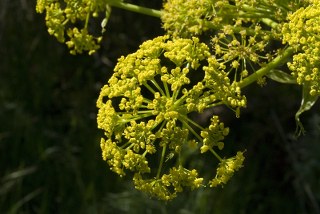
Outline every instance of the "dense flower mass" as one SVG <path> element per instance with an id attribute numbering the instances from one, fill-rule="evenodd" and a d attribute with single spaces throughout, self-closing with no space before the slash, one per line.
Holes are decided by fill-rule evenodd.
<path id="1" fill-rule="evenodd" d="M 287 15 L 297 8 L 304 4 L 299 1 L 285 0 L 271 0 L 267 1 L 261 0 L 243 0 L 239 1 L 213 0 L 203 0 L 199 1 L 193 0 L 189 1 L 177 0 L 169 0 L 164 3 L 161 19 L 166 32 L 174 37 L 190 38 L 193 36 L 202 36 L 211 38 L 211 43 L 215 58 L 221 68 L 225 70 L 229 76 L 233 75 L 232 80 L 240 81 L 268 63 L 279 53 L 279 50 L 275 50 L 272 46 L 275 40 L 281 41 L 281 23 L 286 21 Z M 263 85 L 265 82 L 265 76 L 260 76 L 257 83 Z"/>
<path id="2" fill-rule="evenodd" d="M 46 25 L 47 25 L 49 34 L 55 36 L 59 42 L 65 42 L 69 48 L 71 54 L 81 53 L 88 51 L 89 55 L 93 53 L 100 47 L 99 44 L 103 38 L 101 36 L 97 37 L 92 35 L 88 32 L 88 24 L 91 17 L 97 17 L 99 12 L 106 11 L 106 19 L 107 21 L 111 8 L 107 5 L 105 0 L 66 0 L 62 1 L 58 0 L 37 0 L 36 11 L 40 13 L 46 12 Z M 83 28 L 78 28 L 79 23 L 82 23 Z"/>
<path id="3" fill-rule="evenodd" d="M 216 56 L 222 67 L 228 68 L 228 73 L 234 73 L 234 78 L 240 81 L 248 76 L 249 76 L 250 72 L 254 72 L 256 69 L 261 67 L 272 59 L 274 58 L 274 53 L 270 52 L 267 47 L 268 47 L 270 40 L 271 33 L 264 31 L 260 25 L 257 24 L 252 27 L 254 34 L 245 30 L 241 30 L 240 32 L 236 32 L 231 25 L 225 25 L 217 35 L 213 36 L 211 40 L 214 51 Z"/>
<path id="4" fill-rule="evenodd" d="M 299 115 L 311 108 L 320 95 L 320 0 L 165 0 L 162 12 L 126 3 L 122 0 L 37 0 L 36 10 L 40 13 L 45 13 L 48 32 L 69 47 L 71 54 L 86 52 L 92 55 L 99 47 L 102 37 L 93 35 L 89 26 L 92 19 L 99 17 L 99 13 L 104 12 L 104 18 L 101 25 L 103 33 L 113 6 L 161 18 L 166 34 L 143 43 L 136 52 L 120 58 L 108 83 L 101 90 L 97 103 L 99 109 L 97 119 L 98 127 L 104 131 L 104 136 L 100 142 L 103 158 L 114 172 L 121 176 L 132 176 L 136 188 L 162 200 L 171 200 L 187 188 L 196 189 L 205 186 L 214 187 L 225 184 L 242 165 L 244 161 L 243 152 L 239 152 L 233 157 L 223 158 L 218 154 L 224 147 L 225 137 L 229 134 L 229 130 L 220 119 L 218 115 L 210 115 L 206 122 L 206 126 L 195 121 L 191 115 L 195 114 L 200 115 L 206 110 L 222 105 L 233 111 L 238 118 L 242 107 L 246 107 L 246 97 L 242 95 L 241 88 L 254 82 L 263 85 L 267 77 L 282 83 L 296 83 L 303 86 L 303 98 L 300 109 L 295 116 L 300 127 Z M 208 158 L 208 154 L 216 159 L 216 174 L 211 177 L 186 162 L 189 157 Z M 286 62 L 289 69 L 281 69 Z"/>
<path id="5" fill-rule="evenodd" d="M 98 116 L 98 127 L 104 130 L 106 139 L 101 139 L 101 146 L 103 153 L 103 159 L 106 160 L 112 170 L 121 176 L 125 176 L 130 172 L 134 174 L 134 181 L 136 188 L 162 199 L 168 200 L 173 198 L 185 188 L 195 189 L 205 185 L 204 179 L 198 175 L 197 169 L 188 169 L 184 167 L 181 161 L 184 149 L 190 149 L 197 153 L 211 152 L 222 163 L 227 162 L 219 156 L 216 151 L 223 149 L 223 140 L 230 130 L 220 121 L 218 116 L 213 116 L 209 128 L 204 128 L 188 117 L 189 112 L 203 112 L 204 109 L 223 104 L 238 112 L 240 108 L 246 106 L 246 101 L 235 81 L 231 81 L 224 70 L 210 53 L 207 45 L 200 42 L 198 38 L 186 39 L 177 39 L 170 40 L 168 36 L 162 36 L 145 42 L 140 47 L 138 51 L 125 57 L 121 57 L 115 68 L 114 73 L 106 85 L 102 89 L 97 104 L 99 109 Z M 231 167 L 233 160 L 238 160 L 236 167 L 232 167 L 232 172 L 240 168 L 243 158 L 227 159 L 228 170 Z M 230 170 L 219 171 L 217 176 L 221 177 L 226 173 L 225 178 L 231 178 Z M 193 81 L 191 77 L 195 74 L 204 78 L 199 81 Z M 226 179 L 219 183 L 226 183 Z M 159 167 L 151 167 L 155 165 Z"/>
<path id="6" fill-rule="evenodd" d="M 163 12 L 162 16 L 163 26 L 167 31 L 175 36 L 180 36 L 184 37 L 192 35 L 198 35 L 207 30 L 208 30 L 207 22 L 213 18 L 213 13 L 214 13 L 211 0 L 191 0 L 187 1 L 183 0 L 170 0 L 166 1 L 163 7 Z"/>
<path id="7" fill-rule="evenodd" d="M 288 16 L 289 22 L 283 25 L 282 34 L 283 32 L 283 42 L 288 44 L 296 49 L 297 53 L 293 57 L 292 62 L 288 63 L 288 68 L 292 71 L 292 75 L 296 78 L 298 84 L 304 85 L 308 85 L 310 89 L 310 95 L 315 96 L 320 96 L 320 75 L 319 71 L 320 65 L 320 19 L 320 1 L 314 1 L 312 0 L 310 5 L 306 7 L 303 7 Z"/>
<path id="8" fill-rule="evenodd" d="M 255 33 L 254 27 L 259 23 L 265 23 L 268 25 L 276 25 L 276 22 L 281 22 L 286 19 L 287 13 L 304 4 L 299 0 L 240 0 L 193 0 L 167 0 L 164 4 L 161 18 L 163 23 L 163 26 L 170 35 L 182 37 L 198 36 L 209 30 L 212 32 L 215 30 L 219 30 L 228 25 L 234 26 L 234 29 L 239 32 L 245 30 L 253 34 Z"/>

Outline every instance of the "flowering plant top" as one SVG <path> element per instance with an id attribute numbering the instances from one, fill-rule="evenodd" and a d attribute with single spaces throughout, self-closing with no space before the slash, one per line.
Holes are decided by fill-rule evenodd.
<path id="1" fill-rule="evenodd" d="M 195 189 L 206 186 L 213 187 L 225 184 L 244 164 L 244 151 L 238 151 L 233 157 L 225 158 L 223 154 L 224 142 L 230 130 L 217 114 L 212 114 L 207 124 L 200 124 L 191 114 L 201 114 L 208 109 L 213 109 L 219 106 L 226 106 L 236 117 L 240 117 L 241 109 L 246 107 L 247 100 L 241 89 L 255 83 L 264 86 L 268 78 L 281 83 L 296 84 L 302 86 L 302 100 L 301 105 L 295 116 L 299 134 L 304 130 L 299 118 L 302 113 L 310 109 L 316 102 L 320 94 L 319 60 L 320 56 L 320 2 L 316 0 L 173 0 L 166 0 L 161 11 L 151 9 L 127 3 L 121 0 L 38 0 L 36 10 L 40 13 L 45 12 L 48 32 L 69 47 L 72 54 L 87 52 L 92 55 L 98 49 L 112 8 L 116 7 L 161 18 L 166 34 L 144 42 L 136 52 L 120 58 L 108 83 L 102 87 L 97 103 L 99 111 L 97 116 L 98 128 L 105 132 L 101 140 L 102 157 L 114 172 L 121 176 L 131 176 L 136 188 L 162 200 L 171 200 L 186 188 Z M 209 153 L 212 158 L 210 164 L 216 167 L 216 172 L 204 173 L 202 169 L 188 165 L 188 159 L 207 158 Z M 101 33 L 97 35 L 90 31 L 90 22 L 98 20 L 101 24 Z"/>

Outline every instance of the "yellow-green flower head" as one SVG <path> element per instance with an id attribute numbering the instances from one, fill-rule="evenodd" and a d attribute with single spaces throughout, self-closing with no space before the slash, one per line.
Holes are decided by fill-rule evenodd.
<path id="1" fill-rule="evenodd" d="M 296 53 L 293 57 L 292 62 L 288 63 L 288 68 L 292 71 L 292 75 L 296 78 L 298 84 L 307 84 L 310 88 L 310 95 L 316 96 L 320 95 L 320 77 L 319 73 L 320 63 L 319 58 L 320 60 L 320 1 L 309 0 L 310 5 L 301 8 L 296 11 L 288 16 L 289 22 L 283 25 L 282 31 L 283 35 L 283 42 L 288 44 L 296 49 Z"/>
<path id="2" fill-rule="evenodd" d="M 223 103 L 233 109 L 238 109 L 246 105 L 245 97 L 241 95 L 241 91 L 236 82 L 231 82 L 224 70 L 218 67 L 214 57 L 210 53 L 207 45 L 200 42 L 198 38 L 186 39 L 177 39 L 170 40 L 168 36 L 161 36 L 143 43 L 135 53 L 120 58 L 108 83 L 102 89 L 96 105 L 99 109 L 97 120 L 98 127 L 105 131 L 105 139 L 101 140 L 102 157 L 109 165 L 111 170 L 122 176 L 133 173 L 136 188 L 164 200 L 171 199 L 186 188 L 196 189 L 204 185 L 203 178 L 199 177 L 196 169 L 188 169 L 183 166 L 181 159 L 186 149 L 195 151 L 199 154 L 210 151 L 220 161 L 224 160 L 214 151 L 223 149 L 223 140 L 230 130 L 219 120 L 218 116 L 213 116 L 209 127 L 205 128 L 193 121 L 187 116 L 192 112 L 201 112 L 206 109 Z M 201 77 L 197 82 L 191 78 L 194 74 Z"/>
<path id="3" fill-rule="evenodd" d="M 222 28 L 221 32 L 214 36 L 211 40 L 213 49 L 217 58 L 220 67 L 227 68 L 229 73 L 234 73 L 234 77 L 240 81 L 244 78 L 249 75 L 248 70 L 255 70 L 252 68 L 258 68 L 262 66 L 266 63 L 273 58 L 271 53 L 267 53 L 267 48 L 270 37 L 264 32 L 259 24 L 251 25 L 251 29 L 254 29 L 254 34 L 249 33 L 245 29 L 239 32 L 235 32 L 233 27 L 230 25 L 226 25 Z"/>
<path id="4" fill-rule="evenodd" d="M 232 177 L 234 173 L 240 169 L 243 165 L 244 159 L 243 152 L 238 152 L 237 155 L 231 158 L 222 160 L 220 164 L 219 162 L 219 167 L 217 168 L 217 172 L 216 177 L 209 182 L 210 186 L 213 187 L 220 185 L 226 184 L 231 177 Z"/>
<path id="5" fill-rule="evenodd" d="M 254 35 L 254 26 L 262 21 L 262 19 L 267 19 L 279 22 L 284 21 L 288 12 L 294 8 L 298 7 L 301 4 L 299 0 L 291 1 L 293 0 L 236 0 L 232 1 L 228 0 L 168 0 L 164 2 L 161 18 L 163 24 L 163 28 L 171 35 L 185 38 L 189 38 L 192 36 L 198 36 L 209 30 L 220 30 L 227 25 L 232 25 L 240 32 L 242 28 L 247 29 Z M 253 24 L 253 28 L 249 25 Z"/>
<path id="6" fill-rule="evenodd" d="M 110 11 L 110 7 L 106 4 L 105 0 L 66 0 L 62 1 L 56 0 L 37 0 L 36 11 L 40 13 L 46 12 L 46 18 L 45 18 L 48 29 L 49 34 L 55 36 L 59 42 L 66 43 L 70 50 L 71 54 L 81 53 L 85 51 L 91 54 L 95 52 L 100 46 L 99 45 L 103 37 L 98 37 L 91 35 L 88 31 L 88 24 L 91 17 L 97 17 L 99 12 L 106 11 L 106 18 L 108 18 Z M 83 28 L 79 28 L 74 26 L 75 25 L 79 26 L 79 22 L 83 24 Z"/>
<path id="7" fill-rule="evenodd" d="M 163 24 L 164 29 L 166 29 L 168 33 L 177 36 L 187 37 L 191 35 L 198 35 L 207 30 L 208 30 L 206 24 L 212 17 L 213 12 L 212 1 L 210 0 L 169 0 L 165 2 L 163 8 L 163 12 L 161 17 Z"/>

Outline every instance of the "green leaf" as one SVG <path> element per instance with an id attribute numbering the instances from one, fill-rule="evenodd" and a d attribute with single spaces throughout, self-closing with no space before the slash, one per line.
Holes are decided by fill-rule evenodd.
<path id="1" fill-rule="evenodd" d="M 287 73 L 280 70 L 274 69 L 269 72 L 268 73 L 266 76 L 271 79 L 278 82 L 282 83 L 291 84 L 296 84 L 296 81 L 294 77 Z"/>
<path id="2" fill-rule="evenodd" d="M 311 88 L 309 84 L 304 84 L 303 87 L 302 99 L 301 103 L 300 108 L 295 115 L 296 125 L 297 123 L 296 135 L 298 136 L 302 133 L 304 134 L 305 131 L 303 126 L 300 120 L 300 116 L 302 113 L 307 111 L 311 109 L 314 104 L 315 104 L 319 97 L 320 96 L 314 96 L 310 95 L 310 90 Z"/>

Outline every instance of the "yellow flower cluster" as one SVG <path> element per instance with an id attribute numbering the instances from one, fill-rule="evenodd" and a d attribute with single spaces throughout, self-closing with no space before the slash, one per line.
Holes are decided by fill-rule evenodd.
<path id="1" fill-rule="evenodd" d="M 260 25 L 256 24 L 256 25 L 252 27 L 254 34 L 250 35 L 246 30 L 242 30 L 239 32 L 235 32 L 233 26 L 229 25 L 225 25 L 220 33 L 216 35 L 211 39 L 213 48 L 220 64 L 220 67 L 228 68 L 228 73 L 234 71 L 234 78 L 241 80 L 249 75 L 249 71 L 253 71 L 257 68 L 270 61 L 273 57 L 271 53 L 266 52 L 266 48 L 270 40 L 270 33 L 263 31 Z"/>
<path id="2" fill-rule="evenodd" d="M 201 132 L 201 137 L 203 137 L 203 144 L 201 148 L 200 149 L 201 153 L 208 152 L 206 151 L 213 150 L 211 149 L 215 146 L 222 150 L 224 146 L 224 144 L 222 141 L 224 138 L 224 136 L 227 136 L 229 132 L 229 129 L 224 127 L 224 125 L 223 123 L 219 123 L 219 120 L 217 116 L 213 116 L 211 119 L 211 123 L 208 128 L 207 128 L 202 131 Z"/>
<path id="3" fill-rule="evenodd" d="M 189 1 L 181 0 L 167 0 L 164 4 L 161 18 L 163 23 L 163 26 L 167 33 L 174 36 L 185 37 L 197 36 L 202 34 L 209 30 L 221 30 L 224 26 L 233 25 L 238 32 L 244 29 L 248 30 L 252 33 L 255 33 L 254 29 L 257 24 L 262 22 L 262 19 L 269 19 L 269 21 L 284 21 L 288 12 L 301 5 L 299 0 L 291 1 L 293 0 L 233 0 L 187 0 Z"/>
<path id="4" fill-rule="evenodd" d="M 103 37 L 96 37 L 92 35 L 88 32 L 88 24 L 91 17 L 97 17 L 99 12 L 107 11 L 106 16 L 108 18 L 110 11 L 110 7 L 107 5 L 105 0 L 66 0 L 62 1 L 56 0 L 37 0 L 36 11 L 40 13 L 46 12 L 46 18 L 45 18 L 48 29 L 49 34 L 55 36 L 59 42 L 66 43 L 70 50 L 71 54 L 81 53 L 87 50 L 89 54 L 93 54 L 100 46 L 99 45 Z M 78 25 L 79 23 L 83 23 L 83 28 L 80 29 L 74 25 Z M 65 38 L 67 34 L 68 38 Z"/>
<path id="5" fill-rule="evenodd" d="M 191 35 L 198 35 L 207 30 L 208 30 L 207 22 L 213 18 L 213 13 L 214 13 L 211 0 L 187 0 L 189 1 L 181 0 L 167 0 L 163 6 L 163 13 L 161 17 L 163 22 L 163 26 L 169 34 L 176 36 L 187 37 Z"/>
<path id="6" fill-rule="evenodd" d="M 232 1 L 226 0 L 203 0 L 199 1 L 193 0 L 188 1 L 178 0 L 169 0 L 165 2 L 161 18 L 163 23 L 163 26 L 167 33 L 175 37 L 191 38 L 193 36 L 198 36 L 211 37 L 212 48 L 215 54 L 213 58 L 219 66 L 218 67 L 223 70 L 232 81 L 241 81 L 250 75 L 250 72 L 256 71 L 271 61 L 279 53 L 271 47 L 272 41 L 281 39 L 281 32 L 280 23 L 286 21 L 287 14 L 292 10 L 299 7 L 303 4 L 299 1 L 285 0 L 271 0 L 267 1 L 261 0 L 236 0 Z M 265 77 L 261 76 L 256 83 L 264 85 L 265 81 Z"/>
<path id="7" fill-rule="evenodd" d="M 133 180 L 135 185 L 138 190 L 145 192 L 151 196 L 155 197 L 162 200 L 170 200 L 176 197 L 178 193 L 183 191 L 186 186 L 193 190 L 199 188 L 203 186 L 203 178 L 199 178 L 196 169 L 190 170 L 186 169 L 181 166 L 178 167 L 172 167 L 168 174 L 164 174 L 159 178 L 146 179 L 144 180 L 140 174 L 135 174 Z"/>
<path id="8" fill-rule="evenodd" d="M 136 188 L 162 200 L 171 200 L 187 188 L 196 189 L 207 185 L 213 187 L 226 184 L 233 174 L 241 168 L 244 160 L 243 152 L 239 152 L 232 158 L 221 158 L 216 151 L 224 148 L 224 139 L 229 133 L 229 128 L 215 115 L 211 116 L 209 127 L 204 127 L 190 118 L 190 113 L 201 113 L 205 110 L 220 105 L 224 105 L 231 109 L 239 117 L 241 108 L 247 107 L 246 97 L 242 95 L 241 88 L 253 83 L 264 84 L 265 76 L 280 82 L 295 82 L 306 87 L 313 100 L 320 95 L 320 0 L 165 0 L 162 12 L 126 3 L 121 0 L 37 0 L 36 11 L 45 14 L 49 34 L 55 36 L 59 42 L 65 43 L 73 54 L 87 52 L 92 55 L 99 47 L 102 37 L 93 35 L 88 24 L 102 12 L 106 13 L 101 25 L 103 34 L 112 6 L 154 16 L 161 17 L 167 35 L 158 37 L 143 43 L 136 52 L 120 58 L 108 83 L 102 88 L 97 102 L 98 112 L 97 121 L 98 127 L 104 131 L 104 137 L 100 142 L 103 158 L 114 172 L 121 176 L 132 175 Z M 191 152 L 194 156 L 210 153 L 218 160 L 216 175 L 207 180 L 200 176 L 197 169 L 189 169 L 184 166 L 185 155 Z M 293 54 L 292 61 L 287 64 L 292 73 L 293 77 L 276 69 L 288 60 Z M 296 117 L 307 108 L 302 103 L 302 109 L 297 113 Z M 274 46 L 281 47 L 275 50 Z M 200 37 L 205 43 L 200 42 Z"/>
<path id="9" fill-rule="evenodd" d="M 237 152 L 236 156 L 228 159 L 224 159 L 219 163 L 219 167 L 217 168 L 217 172 L 216 177 L 209 182 L 211 188 L 212 187 L 217 187 L 215 186 L 226 184 L 230 179 L 233 176 L 234 172 L 238 171 L 243 165 L 242 166 L 244 159 L 243 152 Z"/>
<path id="10" fill-rule="evenodd" d="M 186 188 L 196 189 L 206 184 L 198 174 L 197 169 L 184 169 L 181 159 L 185 149 L 202 152 L 210 151 L 220 161 L 224 160 L 216 153 L 215 148 L 223 149 L 223 140 L 230 130 L 219 120 L 218 116 L 213 116 L 209 128 L 204 128 L 188 117 L 189 112 L 201 112 L 205 109 L 217 105 L 224 104 L 237 111 L 246 105 L 246 100 L 235 82 L 231 82 L 223 68 L 218 68 L 208 46 L 200 42 L 198 38 L 187 39 L 177 38 L 171 40 L 168 36 L 161 36 L 143 43 L 136 52 L 120 58 L 108 83 L 102 89 L 96 105 L 99 109 L 97 121 L 98 127 L 104 130 L 106 139 L 101 139 L 101 146 L 103 158 L 110 165 L 110 169 L 121 176 L 127 175 L 128 170 L 134 174 L 133 178 L 136 188 L 164 200 L 170 200 Z M 195 73 L 200 75 L 204 78 L 196 82 L 190 78 Z M 150 166 L 158 165 L 158 168 Z"/>
<path id="11" fill-rule="evenodd" d="M 292 72 L 292 74 L 296 79 L 298 84 L 307 85 L 310 89 L 309 93 L 313 96 L 320 96 L 320 72 L 319 74 L 320 62 L 319 60 L 320 56 L 320 2 L 318 1 L 309 0 L 310 4 L 309 6 L 299 9 L 293 13 L 288 16 L 289 22 L 283 25 L 282 31 L 283 35 L 283 42 L 286 43 L 295 48 L 297 53 L 293 57 L 293 61 L 287 64 L 289 68 Z"/>

